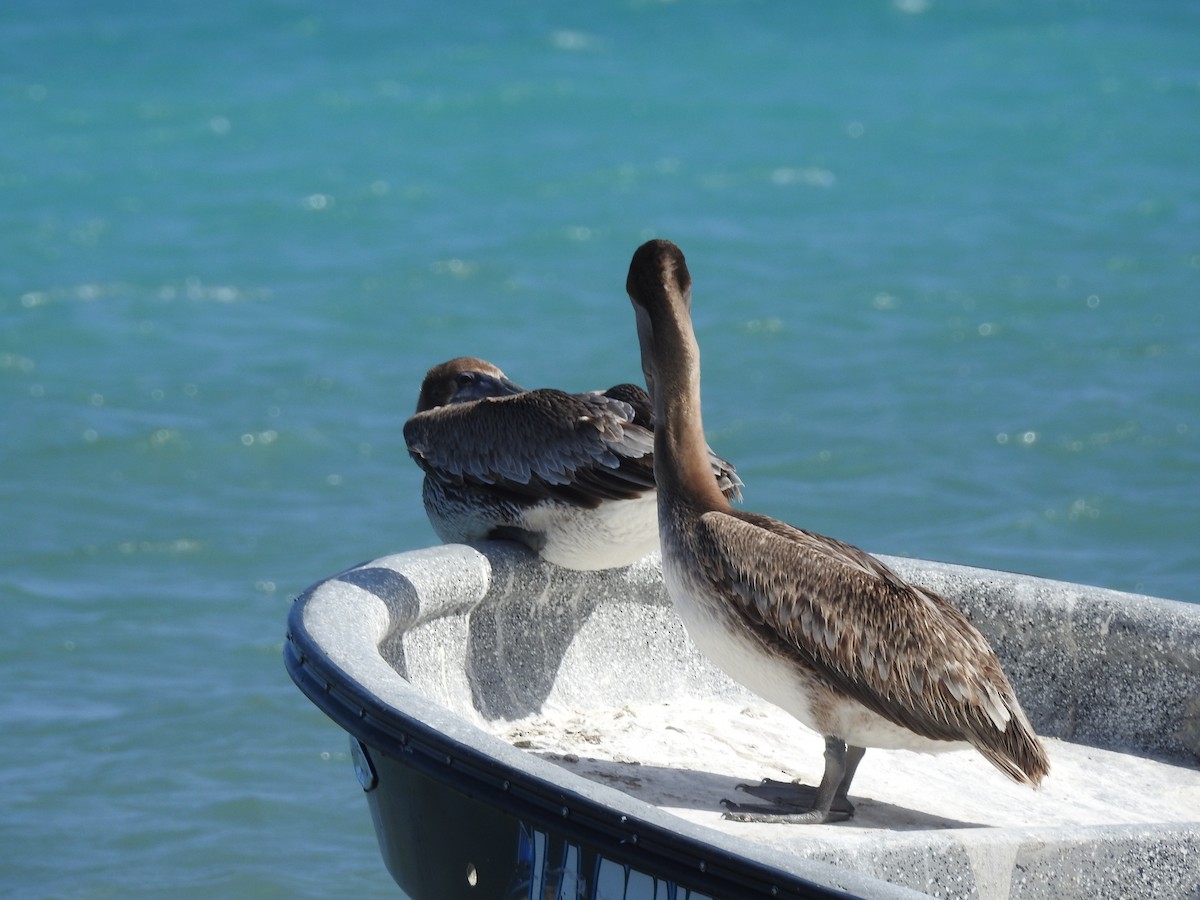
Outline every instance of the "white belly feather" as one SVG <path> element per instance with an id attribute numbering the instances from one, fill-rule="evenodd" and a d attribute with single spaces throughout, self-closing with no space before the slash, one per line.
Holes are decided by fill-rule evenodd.
<path id="1" fill-rule="evenodd" d="M 635 499 L 603 502 L 593 510 L 570 505 L 550 502 L 531 507 L 523 516 L 523 528 L 544 536 L 545 543 L 540 550 L 541 556 L 552 563 L 570 569 L 593 570 L 630 565 L 658 548 L 657 500 L 655 491 L 650 491 Z"/>

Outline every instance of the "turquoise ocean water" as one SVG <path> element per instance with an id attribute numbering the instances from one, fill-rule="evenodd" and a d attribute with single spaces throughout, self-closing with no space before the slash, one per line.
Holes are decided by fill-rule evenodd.
<path id="1" fill-rule="evenodd" d="M 650 235 L 678 241 L 692 268 L 709 440 L 744 475 L 746 506 L 881 552 L 991 567 L 1199 602 L 1200 544 L 1200 6 L 1194 3 L 883 0 L 835 4 L 674 2 L 452 4 L 267 0 L 161 3 L 9 0 L 0 7 L 0 485 L 6 534 L 0 545 L 0 674 L 0 894 L 27 898 L 393 896 L 340 734 L 288 681 L 280 657 L 289 599 L 314 580 L 373 556 L 434 543 L 400 431 L 426 367 L 457 354 L 485 356 L 522 384 L 585 390 L 640 377 L 633 317 L 622 287 L 631 251 Z"/>

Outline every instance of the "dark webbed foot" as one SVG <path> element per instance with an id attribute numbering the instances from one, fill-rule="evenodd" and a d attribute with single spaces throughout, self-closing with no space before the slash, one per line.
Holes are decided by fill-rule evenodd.
<path id="1" fill-rule="evenodd" d="M 738 784 L 738 790 L 767 801 L 766 803 L 741 803 L 726 799 L 721 801 L 725 809 L 723 817 L 735 821 L 789 824 L 822 824 L 847 820 L 853 817 L 854 807 L 846 797 L 834 796 L 827 811 L 819 808 L 819 788 L 798 783 L 764 779 L 759 785 Z"/>
<path id="2" fill-rule="evenodd" d="M 765 778 L 760 784 L 739 784 L 736 789 L 767 802 L 759 804 L 739 802 L 727 799 L 721 801 L 726 810 L 725 817 L 739 821 L 778 821 L 783 817 L 812 812 L 818 801 L 819 788 L 795 782 L 783 782 Z M 841 821 L 851 818 L 854 813 L 854 806 L 846 797 L 835 795 L 828 810 L 829 816 L 824 821 Z"/>
<path id="3" fill-rule="evenodd" d="M 768 802 L 759 804 L 744 804 L 726 799 L 722 801 L 725 811 L 722 817 L 735 821 L 789 824 L 821 824 L 848 820 L 854 815 L 854 807 L 848 799 L 848 789 L 864 750 L 858 747 L 848 747 L 837 738 L 826 737 L 826 767 L 820 786 L 815 788 L 807 785 L 765 779 L 757 785 L 741 784 L 737 789 Z"/>

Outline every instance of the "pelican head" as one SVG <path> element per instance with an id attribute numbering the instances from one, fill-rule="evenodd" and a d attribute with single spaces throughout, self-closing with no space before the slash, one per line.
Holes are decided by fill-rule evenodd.
<path id="1" fill-rule="evenodd" d="M 509 380 L 499 368 L 484 360 L 471 357 L 458 357 L 432 367 L 427 373 L 422 383 L 416 412 L 422 412 L 442 406 L 524 393 L 525 389 Z"/>

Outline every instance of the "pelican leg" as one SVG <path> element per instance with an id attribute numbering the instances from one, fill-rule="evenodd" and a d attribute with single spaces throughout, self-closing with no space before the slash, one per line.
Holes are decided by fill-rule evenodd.
<path id="1" fill-rule="evenodd" d="M 790 784 L 766 780 L 759 785 L 739 785 L 739 789 L 770 802 L 763 804 L 740 804 L 724 799 L 724 818 L 737 821 L 797 824 L 819 824 L 847 820 L 853 816 L 854 808 L 848 798 L 849 786 L 866 749 L 860 747 L 848 746 L 842 741 L 833 737 L 826 737 L 825 769 L 820 785 L 816 788 L 798 784 Z"/>

